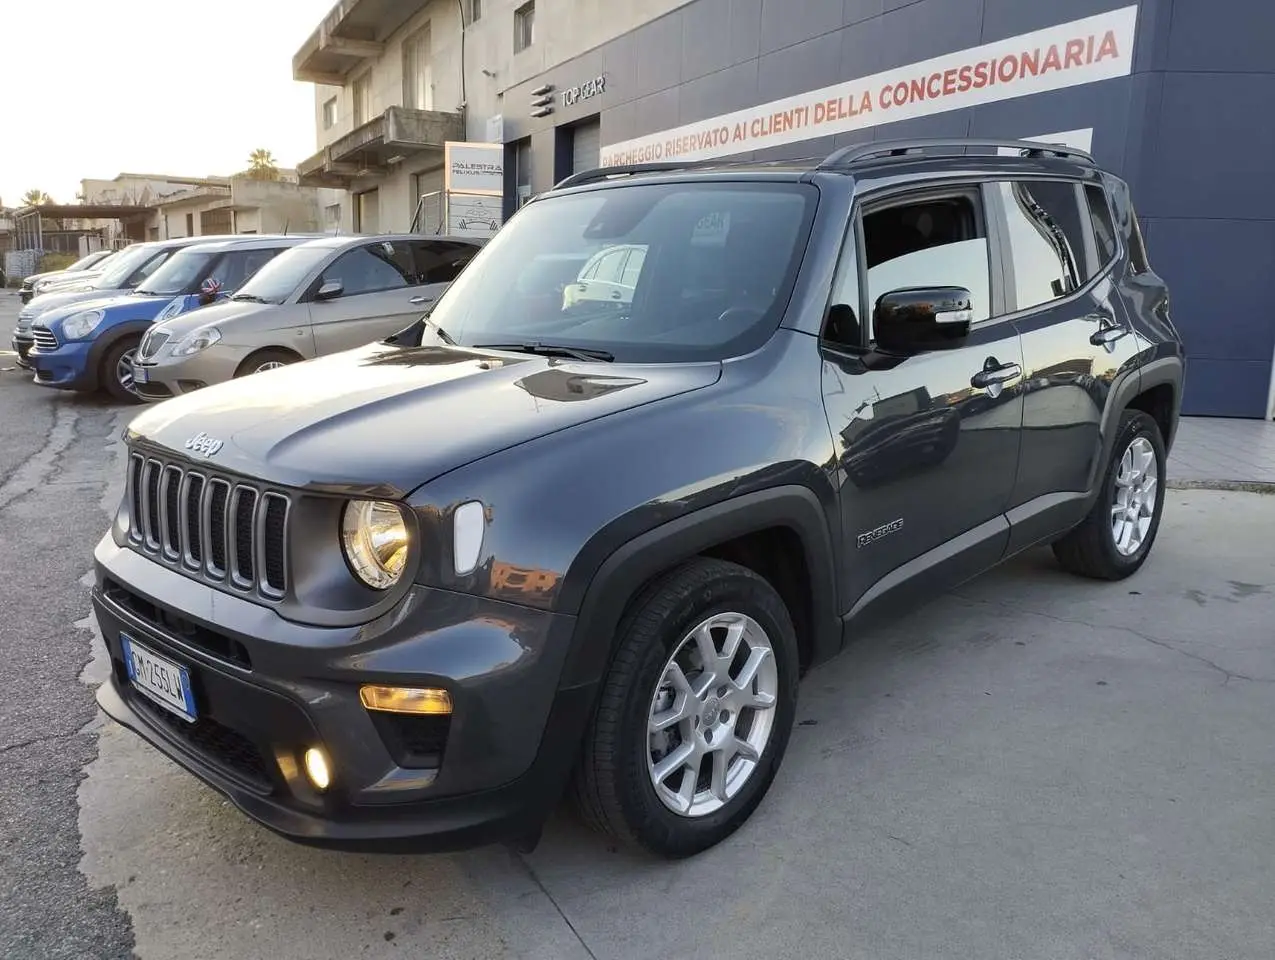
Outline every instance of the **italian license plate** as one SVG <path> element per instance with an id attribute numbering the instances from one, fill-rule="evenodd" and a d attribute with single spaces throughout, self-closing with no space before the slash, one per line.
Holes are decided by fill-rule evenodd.
<path id="1" fill-rule="evenodd" d="M 135 383 L 148 383 L 148 372 L 145 368 L 134 363 L 132 367 L 134 380 Z"/>
<path id="2" fill-rule="evenodd" d="M 188 669 L 157 655 L 128 636 L 121 633 L 120 638 L 130 682 L 139 692 L 176 715 L 192 723 L 197 717 Z"/>

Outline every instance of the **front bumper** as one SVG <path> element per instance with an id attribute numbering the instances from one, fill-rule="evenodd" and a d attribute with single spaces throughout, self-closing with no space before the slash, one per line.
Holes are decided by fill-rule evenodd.
<path id="1" fill-rule="evenodd" d="M 371 624 L 349 629 L 309 627 L 285 621 L 268 607 L 212 589 L 116 543 L 109 532 L 97 546 L 93 605 L 112 662 L 111 678 L 98 689 L 97 700 L 103 711 L 227 797 L 244 813 L 288 839 L 312 845 L 386 852 L 445 850 L 534 835 L 557 802 L 571 770 L 592 702 L 593 684 L 562 690 L 559 681 L 575 618 L 418 586 L 397 609 Z M 120 633 L 189 670 L 199 720 L 193 724 L 171 715 L 134 690 L 127 678 Z M 358 686 L 365 682 L 446 687 L 455 705 L 444 730 L 403 729 L 398 718 L 372 714 L 359 703 Z M 321 745 L 329 756 L 334 781 L 325 793 L 317 793 L 305 779 L 300 758 L 306 747 Z M 403 751 L 404 737 L 433 738 L 438 753 Z"/>
<path id="2" fill-rule="evenodd" d="M 59 344 L 56 350 L 46 351 L 33 347 L 27 352 L 26 361 L 34 371 L 34 381 L 40 385 L 57 389 L 91 392 L 97 388 L 97 380 L 91 353 L 93 345 L 92 341 L 71 341 Z"/>
<path id="3" fill-rule="evenodd" d="M 34 340 L 29 334 L 22 333 L 15 331 L 11 340 L 11 347 L 18 357 L 17 364 L 26 369 L 31 369 L 31 365 L 28 359 L 28 355 L 33 346 Z"/>
<path id="4" fill-rule="evenodd" d="M 234 352 L 215 345 L 191 357 L 174 358 L 161 352 L 160 356 L 135 363 L 135 386 L 139 395 L 148 400 L 162 400 L 196 391 L 206 386 L 233 379 L 240 363 L 251 351 Z"/>

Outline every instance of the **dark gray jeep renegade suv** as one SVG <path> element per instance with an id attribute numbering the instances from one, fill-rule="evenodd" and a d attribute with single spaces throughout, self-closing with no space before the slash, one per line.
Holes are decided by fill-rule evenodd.
<path id="1" fill-rule="evenodd" d="M 1117 580 L 1139 569 L 1155 540 L 1182 389 L 1183 351 L 1168 312 L 1168 289 L 1149 265 L 1125 184 L 1076 150 L 1019 141 L 888 141 L 843 149 L 819 162 L 642 165 L 577 174 L 519 210 L 423 318 L 385 342 L 210 388 L 146 410 L 129 425 L 127 493 L 96 552 L 95 608 L 115 670 L 97 694 L 102 708 L 273 830 L 303 843 L 387 851 L 453 848 L 499 840 L 529 845 L 567 789 L 596 826 L 666 856 L 690 855 L 724 839 L 753 812 L 776 775 L 794 722 L 799 675 L 855 638 L 873 613 L 930 598 L 1032 546 L 1050 543 L 1062 567 L 1084 576 Z"/>

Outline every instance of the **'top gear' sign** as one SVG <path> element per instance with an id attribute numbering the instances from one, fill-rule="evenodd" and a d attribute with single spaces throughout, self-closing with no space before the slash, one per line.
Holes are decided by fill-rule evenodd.
<path id="1" fill-rule="evenodd" d="M 687 161 L 716 158 L 954 110 L 1128 75 L 1131 71 L 1137 6 L 1131 6 L 838 84 L 669 130 L 602 147 L 601 166 L 679 159 Z"/>

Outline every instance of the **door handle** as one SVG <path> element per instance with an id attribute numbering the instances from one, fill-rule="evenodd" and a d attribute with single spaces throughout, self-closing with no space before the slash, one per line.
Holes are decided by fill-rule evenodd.
<path id="1" fill-rule="evenodd" d="M 1089 339 L 1091 344 L 1095 346 L 1110 346 L 1120 339 L 1128 335 L 1129 332 L 1127 328 L 1117 325 L 1113 325 L 1104 327 L 1093 333 Z"/>
<path id="2" fill-rule="evenodd" d="M 988 366 L 973 375 L 970 382 L 973 387 L 982 389 L 1006 383 L 1021 375 L 1021 366 L 1016 363 L 1001 364 L 997 365 L 995 359 L 989 359 Z"/>
<path id="3" fill-rule="evenodd" d="M 414 296 L 409 301 L 409 303 L 416 305 L 433 302 L 436 298 L 435 297 L 419 296 Z"/>
<path id="4" fill-rule="evenodd" d="M 622 295 L 620 291 L 613 291 L 610 298 L 617 300 L 621 299 Z"/>

